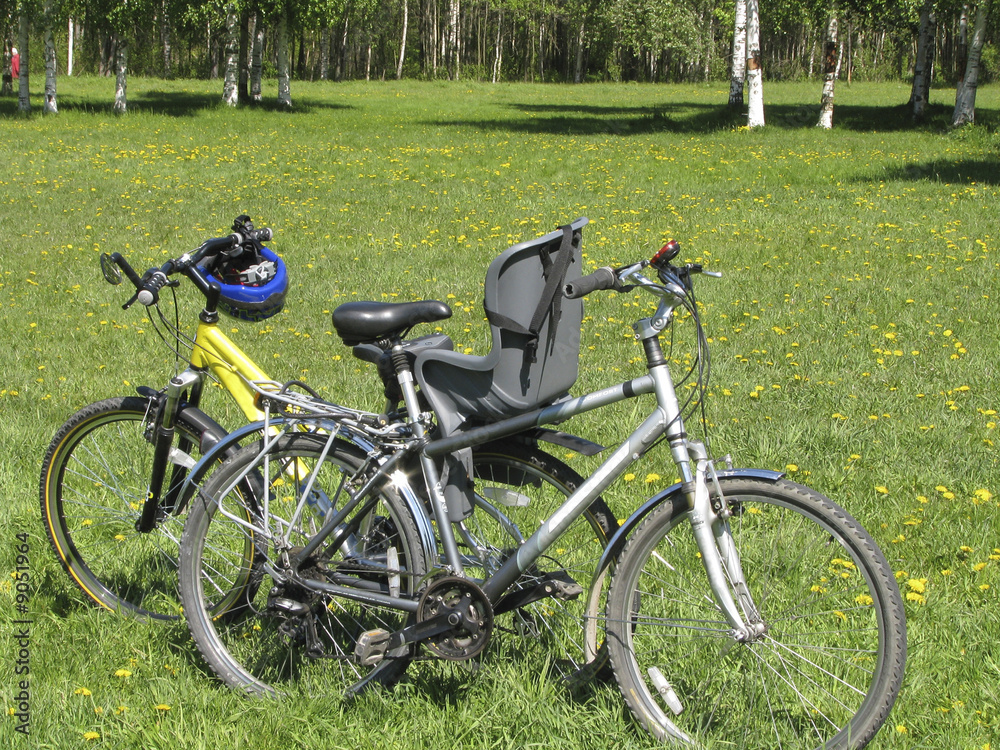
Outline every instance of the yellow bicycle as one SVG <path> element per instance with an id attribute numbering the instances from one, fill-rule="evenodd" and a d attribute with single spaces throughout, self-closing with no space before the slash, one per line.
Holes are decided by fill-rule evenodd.
<path id="1" fill-rule="evenodd" d="M 288 278 L 282 260 L 262 243 L 273 238 L 269 229 L 254 229 L 249 217 L 240 216 L 228 236 L 207 240 L 198 248 L 140 276 L 118 252 L 102 257 L 102 270 L 108 283 L 121 284 L 123 274 L 137 290 L 123 308 L 138 302 L 155 311 L 154 324 L 180 360 L 188 362 L 162 388 L 138 387 L 136 395 L 118 396 L 93 403 L 77 411 L 56 431 L 43 460 L 40 482 L 41 513 L 52 547 L 65 570 L 91 602 L 105 609 L 156 620 L 175 620 L 181 611 L 177 582 L 178 550 L 189 495 L 215 465 L 198 460 L 227 435 L 227 430 L 200 408 L 205 385 L 210 379 L 222 385 L 251 424 L 264 417 L 258 406 L 260 392 L 281 388 L 219 328 L 219 311 L 246 320 L 263 320 L 281 310 Z M 487 496 L 504 497 L 514 491 L 520 499 L 530 490 L 533 514 L 555 507 L 583 481 L 576 472 L 537 446 L 540 439 L 583 453 L 597 452 L 600 446 L 555 431 L 535 429 L 501 443 L 478 447 L 473 456 L 473 474 Z M 182 333 L 176 314 L 172 321 L 159 307 L 161 290 L 179 285 L 178 275 L 188 278 L 206 298 L 193 339 Z M 586 514 L 596 559 L 618 522 L 601 499 Z M 436 334 L 406 342 L 413 349 L 453 347 L 449 336 Z M 378 365 L 379 350 L 359 345 L 354 355 Z M 391 412 L 399 395 L 387 387 L 387 412 Z M 380 367 L 384 386 L 396 376 Z"/>

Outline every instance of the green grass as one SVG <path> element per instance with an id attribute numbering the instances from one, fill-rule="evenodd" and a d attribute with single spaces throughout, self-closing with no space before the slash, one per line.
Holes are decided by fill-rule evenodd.
<path id="1" fill-rule="evenodd" d="M 345 299 L 449 299 L 456 315 L 441 326 L 463 350 L 484 354 L 490 345 L 481 307 L 481 280 L 490 259 L 505 247 L 586 214 L 585 253 L 598 266 L 644 257 L 670 236 L 681 240 L 684 256 L 725 272 L 722 280 L 699 279 L 698 292 L 712 345 L 712 448 L 742 465 L 784 469 L 837 500 L 869 527 L 890 559 L 908 601 L 910 652 L 904 692 L 874 748 L 983 748 L 998 735 L 1000 536 L 996 412 L 1000 408 L 997 205 L 1000 192 L 1000 87 L 981 87 L 976 128 L 946 131 L 953 91 L 933 91 L 929 124 L 912 129 L 903 108 L 909 89 L 898 84 L 840 86 L 834 132 L 814 130 L 819 84 L 768 84 L 768 128 L 750 133 L 726 110 L 723 86 L 556 86 L 407 83 L 295 84 L 296 111 L 222 108 L 218 84 L 132 79 L 128 116 L 110 115 L 111 80 L 61 79 L 59 117 L 17 117 L 15 99 L 0 100 L 4 168 L 0 175 L 0 331 L 0 442 L 6 454 L 0 466 L 0 572 L 15 571 L 16 533 L 30 536 L 31 746 L 186 747 L 384 747 L 647 746 L 611 685 L 573 696 L 539 675 L 539 665 L 487 658 L 480 671 L 423 667 L 396 690 L 344 706 L 336 700 L 277 704 L 238 698 L 207 675 L 182 626 L 156 627 L 121 621 L 85 606 L 54 560 L 38 519 L 37 476 L 43 450 L 59 424 L 78 407 L 144 383 L 162 385 L 172 365 L 140 309 L 120 310 L 124 292 L 101 282 L 96 261 L 102 251 L 123 251 L 138 268 L 160 263 L 224 231 L 241 211 L 277 232 L 272 246 L 288 261 L 293 285 L 285 311 L 263 325 L 233 324 L 235 339 L 276 378 L 303 377 L 334 399 L 378 408 L 374 373 L 354 361 L 332 333 L 328 312 Z M 646 306 L 642 298 L 592 296 L 578 392 L 639 373 L 628 325 Z M 620 516 L 673 478 L 665 454 L 657 453 L 607 496 Z M 622 438 L 637 414 L 632 403 L 567 424 L 566 429 L 610 445 Z M 14 707 L 16 653 L 8 638 L 0 668 L 0 706 Z M 0 583 L 0 621 L 5 635 L 14 631 L 16 588 Z M 1 735 L 11 747 L 28 746 L 7 715 Z M 236 410 L 212 393 L 210 409 L 236 425 Z M 193 289 L 181 289 L 182 309 L 190 322 L 198 308 Z M 681 369 L 691 331 L 679 324 L 675 351 Z M 593 463 L 576 456 L 570 463 L 583 472 Z"/>

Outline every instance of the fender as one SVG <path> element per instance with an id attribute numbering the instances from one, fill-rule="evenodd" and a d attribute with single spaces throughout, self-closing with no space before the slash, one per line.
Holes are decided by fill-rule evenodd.
<path id="1" fill-rule="evenodd" d="M 541 441 L 560 446 L 586 456 L 593 456 L 605 450 L 605 446 L 596 443 L 575 435 L 547 428 L 537 428 L 524 433 L 529 437 L 537 441 Z"/>
<path id="2" fill-rule="evenodd" d="M 660 492 L 641 505 L 619 528 L 609 541 L 595 569 L 595 573 L 588 596 L 587 609 L 585 615 L 585 650 L 588 661 L 593 659 L 597 653 L 597 624 L 602 615 L 599 610 L 604 584 L 610 565 L 618 556 L 633 531 L 651 512 L 668 499 L 682 493 L 682 483 L 676 483 Z M 760 479 L 771 482 L 776 482 L 786 475 L 782 472 L 763 469 L 726 469 L 715 472 L 719 479 L 731 477 Z"/>
<path id="3" fill-rule="evenodd" d="M 209 452 L 222 440 L 227 436 L 228 431 L 219 423 L 197 407 L 183 403 L 178 408 L 178 419 L 183 413 L 183 418 L 196 428 L 200 441 L 200 453 L 203 455 Z M 148 386 L 140 386 L 136 388 L 138 394 L 156 403 L 157 408 L 160 408 L 162 400 L 165 396 L 163 392 L 155 390 Z"/>
<path id="4" fill-rule="evenodd" d="M 541 441 L 567 449 L 586 456 L 593 456 L 605 450 L 604 446 L 581 437 L 560 431 L 546 428 L 534 428 L 494 441 L 498 444 L 511 441 L 528 445 L 536 445 Z M 492 443 L 486 443 L 482 445 L 489 445 Z"/>
<path id="5" fill-rule="evenodd" d="M 236 452 L 247 437 L 259 438 L 265 428 L 263 422 L 252 422 L 228 434 L 222 429 L 222 436 L 217 438 L 217 442 L 208 450 L 188 473 L 177 505 L 183 509 L 190 500 L 198 485 L 214 466 Z M 436 538 L 431 521 L 419 497 L 410 485 L 410 479 L 401 471 L 395 471 L 390 479 L 409 509 L 417 525 L 423 547 L 430 554 L 436 554 Z M 374 445 L 360 434 L 353 431 L 341 429 L 338 437 L 355 446 L 367 454 L 371 454 L 375 449 Z M 280 424 L 283 420 L 279 418 L 270 419 L 270 425 Z M 336 429 L 337 425 L 331 424 L 322 426 L 331 429 Z M 211 420 L 206 414 L 205 419 Z"/>

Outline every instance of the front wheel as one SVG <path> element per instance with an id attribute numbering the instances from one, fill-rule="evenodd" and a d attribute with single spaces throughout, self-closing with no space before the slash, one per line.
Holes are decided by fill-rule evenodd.
<path id="1" fill-rule="evenodd" d="M 628 705 L 640 723 L 659 739 L 715 748 L 716 742 L 743 748 L 863 748 L 887 718 L 902 682 L 906 645 L 903 603 L 891 569 L 872 538 L 851 516 L 821 494 L 791 482 L 724 477 L 719 484 L 732 512 L 729 523 L 750 593 L 759 613 L 746 616 L 758 633 L 748 641 L 738 643 L 713 598 L 688 519 L 685 497 L 670 497 L 641 524 L 622 551 L 608 594 L 607 631 L 613 671 Z"/>
<path id="2" fill-rule="evenodd" d="M 92 603 L 107 609 L 144 618 L 163 620 L 177 619 L 180 611 L 176 571 L 182 518 L 166 513 L 148 534 L 136 530 L 149 484 L 154 450 L 152 435 L 156 404 L 151 399 L 135 396 L 109 398 L 80 409 L 57 431 L 45 455 L 40 478 L 40 499 L 42 519 L 52 546 L 64 569 Z M 190 455 L 199 448 L 199 427 L 180 411 L 176 425 L 175 457 Z"/>

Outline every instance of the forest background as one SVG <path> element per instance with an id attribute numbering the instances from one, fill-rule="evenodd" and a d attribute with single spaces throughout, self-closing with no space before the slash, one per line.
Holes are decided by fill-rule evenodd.
<path id="1" fill-rule="evenodd" d="M 766 0 L 759 4 L 759 47 L 744 52 L 733 45 L 743 33 L 746 0 L 419 0 L 288 0 L 267 4 L 252 0 L 0 0 L 0 34 L 4 37 L 5 70 L 9 70 L 11 50 L 18 46 L 29 73 L 41 74 L 49 60 L 63 72 L 110 75 L 127 66 L 132 74 L 170 78 L 240 78 L 227 86 L 246 101 L 260 95 L 248 83 L 255 75 L 290 80 L 326 80 L 407 78 L 542 82 L 630 81 L 681 82 L 720 80 L 737 73 L 743 56 L 754 54 L 766 80 L 794 80 L 823 75 L 831 61 L 839 79 L 885 81 L 923 75 L 934 84 L 954 84 L 965 76 L 975 31 L 981 46 L 983 83 L 1000 72 L 996 46 L 997 25 L 992 0 L 977 4 L 951 0 Z M 755 14 L 759 0 L 749 0 L 750 14 Z"/>

